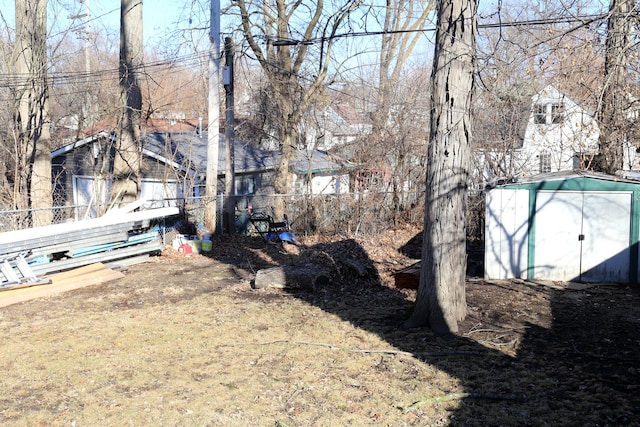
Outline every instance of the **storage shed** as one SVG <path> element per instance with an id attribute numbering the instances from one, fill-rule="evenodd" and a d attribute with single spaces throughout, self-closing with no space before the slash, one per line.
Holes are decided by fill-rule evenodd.
<path id="1" fill-rule="evenodd" d="M 625 179 L 613 176 L 583 171 L 566 171 L 537 176 L 498 186 L 488 191 L 486 199 L 485 224 L 485 279 L 501 279 L 514 278 L 590 282 L 637 283 L 639 275 L 640 181 Z"/>

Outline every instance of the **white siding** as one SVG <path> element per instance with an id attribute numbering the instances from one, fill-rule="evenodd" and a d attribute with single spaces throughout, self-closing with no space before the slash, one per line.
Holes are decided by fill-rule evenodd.
<path id="1" fill-rule="evenodd" d="M 322 194 L 340 194 L 349 192 L 349 179 L 348 175 L 313 175 L 311 182 L 311 194 L 319 195 Z M 294 189 L 295 187 L 299 193 L 306 194 L 308 193 L 308 189 L 304 182 L 304 179 L 298 175 L 293 175 Z"/>
<path id="2" fill-rule="evenodd" d="M 485 277 L 494 279 L 527 278 L 528 242 L 529 190 L 494 189 L 488 193 L 486 199 L 485 238 Z"/>
<path id="3" fill-rule="evenodd" d="M 522 149 L 517 153 L 520 166 L 525 175 L 533 175 L 543 172 L 552 172 L 575 169 L 575 156 L 580 153 L 587 154 L 597 154 L 599 128 L 593 116 L 586 111 L 565 95 L 549 85 L 532 98 L 532 111 L 526 129 Z M 546 114 L 546 118 L 543 123 L 536 119 L 537 107 L 542 107 Z M 560 121 L 554 123 L 554 106 L 559 106 L 562 117 Z M 549 169 L 541 171 L 541 160 L 547 155 L 549 159 Z"/>
<path id="4" fill-rule="evenodd" d="M 164 199 L 174 199 L 167 203 L 170 206 L 176 206 L 177 202 L 176 200 L 180 195 L 178 191 L 178 183 L 174 180 L 168 180 L 164 182 L 160 180 L 150 179 L 143 178 L 141 184 L 140 198 L 151 201 L 146 204 L 147 209 L 151 207 L 156 208 L 165 205 Z"/>
<path id="5" fill-rule="evenodd" d="M 105 180 L 89 176 L 73 175 L 73 201 L 74 205 L 81 207 L 76 211 L 77 219 L 94 218 L 104 213 L 107 208 L 106 204 L 107 200 L 107 196 L 110 190 L 110 183 Z"/>

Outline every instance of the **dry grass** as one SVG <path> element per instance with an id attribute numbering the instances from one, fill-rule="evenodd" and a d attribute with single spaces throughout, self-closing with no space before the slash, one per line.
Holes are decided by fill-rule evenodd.
<path id="1" fill-rule="evenodd" d="M 560 291 L 526 284 L 470 282 L 468 292 L 470 314 L 459 335 L 449 337 L 435 336 L 425 329 L 406 331 L 398 327 L 412 304 L 413 291 L 401 292 L 388 286 L 390 272 L 408 260 L 362 242 L 363 251 L 381 257 L 370 256 L 378 274 L 358 280 L 342 272 L 343 281 L 315 291 L 251 290 L 246 274 L 277 259 L 279 253 L 246 245 L 238 259 L 222 240 L 212 258 L 164 256 L 151 263 L 131 268 L 122 280 L 0 309 L 0 370 L 0 423 L 15 426 L 75 426 L 170 425 L 180 426 L 493 425 L 639 425 L 638 291 L 627 287 L 579 291 Z M 334 257 L 326 243 L 317 248 Z"/>

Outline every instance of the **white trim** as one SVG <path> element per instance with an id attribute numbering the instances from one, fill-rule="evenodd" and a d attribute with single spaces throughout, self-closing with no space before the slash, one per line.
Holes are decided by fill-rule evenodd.
<path id="1" fill-rule="evenodd" d="M 102 131 L 90 137 L 84 138 L 62 147 L 50 153 L 52 159 L 75 149 L 85 145 L 99 139 L 109 138 L 110 134 L 106 131 Z"/>
<path id="2" fill-rule="evenodd" d="M 167 159 L 166 157 L 159 154 L 151 151 L 147 149 L 143 148 L 142 153 L 149 157 L 160 161 L 168 165 L 170 165 L 190 175 L 195 176 L 197 172 L 191 168 L 187 168 L 180 164 L 172 160 Z"/>

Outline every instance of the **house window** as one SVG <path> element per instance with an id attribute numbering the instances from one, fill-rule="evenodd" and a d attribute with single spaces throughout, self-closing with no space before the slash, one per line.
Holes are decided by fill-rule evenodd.
<path id="1" fill-rule="evenodd" d="M 534 120 L 535 124 L 546 124 L 547 122 L 547 112 L 546 105 L 540 104 L 536 104 L 534 107 Z"/>
<path id="2" fill-rule="evenodd" d="M 542 173 L 546 173 L 551 172 L 551 154 L 547 152 L 542 152 L 539 157 L 540 161 L 540 172 Z"/>
<path id="3" fill-rule="evenodd" d="M 551 107 L 551 123 L 554 124 L 559 124 L 563 123 L 564 117 L 564 110 L 563 105 L 559 104 L 552 104 Z"/>
<path id="4" fill-rule="evenodd" d="M 559 124 L 563 123 L 564 119 L 564 104 L 536 104 L 534 108 L 534 124 Z"/>
<path id="5" fill-rule="evenodd" d="M 235 195 L 239 195 L 242 196 L 247 195 L 251 195 L 255 194 L 255 176 L 235 176 Z"/>
<path id="6" fill-rule="evenodd" d="M 387 183 L 386 177 L 386 173 L 384 170 L 374 169 L 366 169 L 357 172 L 356 179 L 356 188 L 359 190 L 370 190 L 381 189 Z"/>

